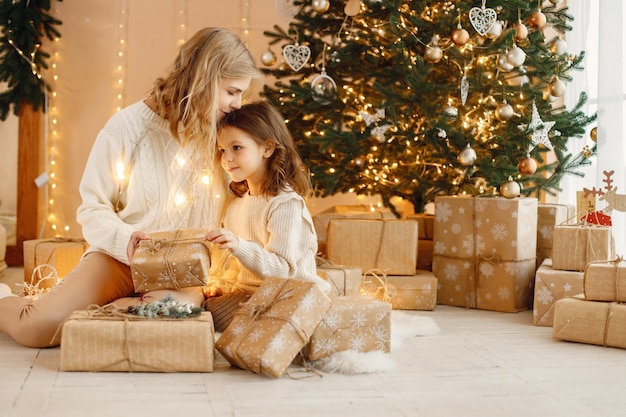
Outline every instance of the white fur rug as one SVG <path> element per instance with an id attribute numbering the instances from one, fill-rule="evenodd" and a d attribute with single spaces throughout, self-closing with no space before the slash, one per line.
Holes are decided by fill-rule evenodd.
<path id="1" fill-rule="evenodd" d="M 393 356 L 394 351 L 402 347 L 412 338 L 427 336 L 439 333 L 439 328 L 432 318 L 420 316 L 418 312 L 397 310 L 393 310 L 391 317 L 391 354 L 380 351 L 362 352 L 351 350 L 339 352 L 314 362 L 310 362 L 309 366 L 322 372 L 330 373 L 353 374 L 380 372 L 393 370 L 396 366 Z"/>
<path id="2" fill-rule="evenodd" d="M 339 352 L 322 359 L 306 363 L 308 367 L 324 373 L 358 374 L 391 371 L 397 366 L 393 358 L 394 351 L 400 349 L 413 338 L 433 335 L 439 332 L 439 327 L 432 318 L 421 316 L 418 311 L 411 311 L 393 310 L 391 314 L 391 354 L 380 351 L 362 352 L 351 350 Z M 216 360 L 226 361 L 218 352 Z M 216 340 L 222 334 L 216 333 Z"/>

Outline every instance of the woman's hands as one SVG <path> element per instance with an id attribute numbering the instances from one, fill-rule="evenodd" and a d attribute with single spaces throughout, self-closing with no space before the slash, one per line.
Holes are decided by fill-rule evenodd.
<path id="1" fill-rule="evenodd" d="M 228 229 L 223 228 L 219 228 L 212 231 L 207 234 L 204 239 L 210 242 L 210 243 L 219 244 L 219 248 L 223 250 L 228 249 L 232 252 L 238 248 L 239 242 L 238 237 L 233 232 Z"/>
<path id="2" fill-rule="evenodd" d="M 129 261 L 131 260 L 134 255 L 137 246 L 141 240 L 151 239 L 150 238 L 150 236 L 146 233 L 141 231 L 137 231 L 132 234 L 129 242 L 127 248 L 127 253 Z"/>

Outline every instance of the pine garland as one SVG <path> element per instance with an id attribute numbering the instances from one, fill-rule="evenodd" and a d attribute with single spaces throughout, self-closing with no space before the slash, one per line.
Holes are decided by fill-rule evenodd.
<path id="1" fill-rule="evenodd" d="M 171 294 L 169 294 L 162 299 L 154 301 L 147 304 L 128 306 L 127 313 L 148 318 L 181 318 L 196 317 L 200 315 L 203 310 L 201 307 L 194 307 L 189 303 L 175 300 Z"/>
<path id="2" fill-rule="evenodd" d="M 54 27 L 63 23 L 48 13 L 51 7 L 51 0 L 0 0 L 0 23 L 1 27 L 0 46 L 0 82 L 6 83 L 8 89 L 0 93 L 0 119 L 5 120 L 13 105 L 13 113 L 18 116 L 21 104 L 26 103 L 32 105 L 33 109 L 46 111 L 45 104 L 46 93 L 52 89 L 43 78 L 42 69 L 48 69 L 47 61 L 51 55 L 40 48 L 43 37 L 52 40 L 60 37 L 60 32 Z"/>

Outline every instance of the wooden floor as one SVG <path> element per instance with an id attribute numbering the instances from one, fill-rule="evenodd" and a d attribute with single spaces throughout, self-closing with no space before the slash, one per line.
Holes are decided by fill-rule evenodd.
<path id="1" fill-rule="evenodd" d="M 29 349 L 17 345 L 7 335 L 0 333 L 0 416 L 101 417 L 141 415 L 158 416 L 246 417 L 250 416 L 391 417 L 399 416 L 554 417 L 558 416 L 579 417 L 623 416 L 626 409 L 626 350 L 559 341 L 552 338 L 551 328 L 533 326 L 531 311 L 511 314 L 437 305 L 436 311 L 420 312 L 393 311 L 393 322 L 401 327 L 430 320 L 439 330 L 427 335 L 415 336 L 404 328 L 393 336 L 391 358 L 396 367 L 381 372 L 355 375 L 328 374 L 302 379 L 292 379 L 285 375 L 277 380 L 229 367 L 223 359 L 217 360 L 215 372 L 203 374 L 101 373 L 81 373 L 59 372 L 59 349 Z M 5 274 L 0 281 L 8 282 L 11 278 Z"/>

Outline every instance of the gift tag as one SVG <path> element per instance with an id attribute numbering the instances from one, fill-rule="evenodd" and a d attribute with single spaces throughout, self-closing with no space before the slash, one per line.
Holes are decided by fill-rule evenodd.
<path id="1" fill-rule="evenodd" d="M 292 68 L 293 71 L 299 71 L 306 63 L 310 57 L 311 51 L 309 47 L 302 45 L 297 44 L 291 45 L 286 45 L 283 49 L 283 56 L 288 65 Z"/>

